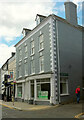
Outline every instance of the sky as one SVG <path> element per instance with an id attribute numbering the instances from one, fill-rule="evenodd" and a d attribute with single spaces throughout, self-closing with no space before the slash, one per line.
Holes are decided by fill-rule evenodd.
<path id="1" fill-rule="evenodd" d="M 22 29 L 25 28 L 32 29 L 36 26 L 35 17 L 36 19 L 36 14 L 39 14 L 47 16 L 52 13 L 63 18 L 65 18 L 65 10 L 64 3 L 66 0 L 34 0 L 0 0 L 0 67 L 2 66 L 11 55 L 11 52 L 15 52 L 16 51 L 14 45 L 19 42 L 22 38 Z M 70 0 L 73 2 L 77 5 L 77 10 L 78 24 L 82 25 L 82 1 L 84 0 Z"/>

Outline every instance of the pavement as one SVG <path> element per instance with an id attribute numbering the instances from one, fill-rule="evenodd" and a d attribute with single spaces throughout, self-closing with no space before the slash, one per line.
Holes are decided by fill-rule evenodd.
<path id="1" fill-rule="evenodd" d="M 13 106 L 13 102 L 7 102 L 0 100 L 0 105 L 7 107 L 11 109 L 16 109 L 22 111 L 29 111 L 33 110 L 31 111 L 36 110 L 34 111 L 38 110 L 42 110 L 43 108 L 43 110 L 53 108 L 55 108 L 62 105 L 48 106 L 50 105 L 31 105 L 27 103 L 21 102 L 14 102 L 14 104 Z M 84 120 L 84 112 L 83 114 L 82 112 L 74 116 L 74 118 L 78 118 Z M 78 105 L 77 104 L 73 104 L 75 108 L 77 106 L 78 108 Z M 70 108 L 70 103 L 69 106 Z M 72 104 L 71 103 L 71 105 L 72 105 Z M 81 103 L 81 105 L 82 105 L 82 104 Z"/>
<path id="2" fill-rule="evenodd" d="M 22 110 L 26 111 L 31 110 L 36 110 L 47 109 L 51 109 L 49 108 L 60 106 L 58 105 L 53 106 L 45 105 L 34 105 L 22 102 L 14 102 L 14 104 L 13 106 L 13 102 L 7 102 L 0 100 L 0 105 L 7 107 L 11 109 L 15 109 L 19 110 L 23 111 Z"/>

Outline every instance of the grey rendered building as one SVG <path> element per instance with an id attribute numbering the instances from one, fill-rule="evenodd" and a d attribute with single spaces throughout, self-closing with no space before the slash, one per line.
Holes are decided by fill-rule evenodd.
<path id="1" fill-rule="evenodd" d="M 76 100 L 75 99 L 75 90 L 78 85 L 82 86 L 82 27 L 78 25 L 77 21 L 77 17 L 76 6 L 74 3 L 70 2 L 65 2 L 65 5 L 66 19 L 64 19 L 53 14 L 49 15 L 48 17 L 40 15 L 37 14 L 36 19 L 35 18 L 37 25 L 33 30 L 25 29 L 24 28 L 22 32 L 24 36 L 20 42 L 19 42 L 15 45 L 16 49 L 16 94 L 15 96 L 17 100 L 23 101 L 27 101 L 28 103 L 39 104 L 57 104 L 61 102 L 72 101 Z"/>

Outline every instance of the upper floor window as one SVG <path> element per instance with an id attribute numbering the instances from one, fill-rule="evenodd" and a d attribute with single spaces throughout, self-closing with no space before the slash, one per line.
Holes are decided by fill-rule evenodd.
<path id="1" fill-rule="evenodd" d="M 31 55 L 34 54 L 35 50 L 34 45 L 34 41 L 35 40 L 31 41 Z"/>
<path id="2" fill-rule="evenodd" d="M 27 49 L 28 49 L 26 44 L 25 49 L 25 57 L 28 57 L 28 53 Z"/>
<path id="3" fill-rule="evenodd" d="M 22 56 L 22 51 L 23 50 L 19 49 L 19 60 L 21 60 Z"/>
<path id="4" fill-rule="evenodd" d="M 26 62 L 24 65 L 25 69 L 24 67 L 25 71 L 24 69 L 25 73 L 25 75 L 28 75 L 28 71 L 26 70 L 28 70 L 28 66 Z"/>
<path id="5" fill-rule="evenodd" d="M 44 48 L 44 42 L 43 35 L 42 33 L 39 37 L 39 50 L 40 50 Z"/>
<path id="6" fill-rule="evenodd" d="M 21 69 L 21 65 L 19 65 L 18 75 L 19 74 L 18 76 L 21 77 L 22 76 Z"/>
<path id="7" fill-rule="evenodd" d="M 35 73 L 35 63 L 34 59 L 32 60 L 31 61 L 31 74 Z"/>
<path id="8" fill-rule="evenodd" d="M 43 72 L 44 70 L 44 56 L 40 56 L 40 72 Z"/>

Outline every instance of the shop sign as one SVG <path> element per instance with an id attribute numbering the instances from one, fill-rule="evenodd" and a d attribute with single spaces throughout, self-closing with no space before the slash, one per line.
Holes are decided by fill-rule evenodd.
<path id="1" fill-rule="evenodd" d="M 60 73 L 60 76 L 69 76 L 68 73 Z"/>
<path id="2" fill-rule="evenodd" d="M 10 80 L 13 80 L 13 72 L 10 72 Z"/>
<path id="3" fill-rule="evenodd" d="M 48 99 L 48 91 L 39 91 L 38 97 L 40 98 L 38 99 Z"/>

